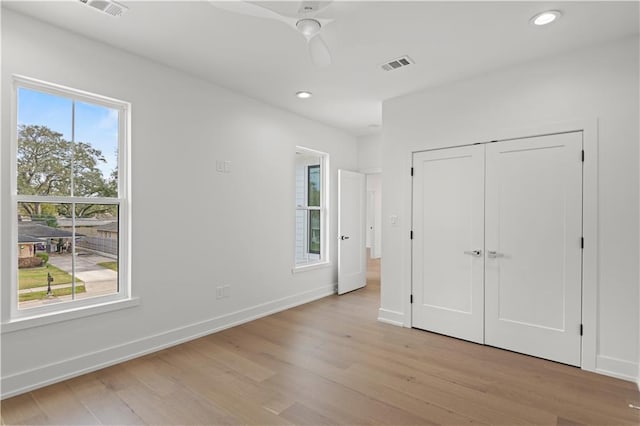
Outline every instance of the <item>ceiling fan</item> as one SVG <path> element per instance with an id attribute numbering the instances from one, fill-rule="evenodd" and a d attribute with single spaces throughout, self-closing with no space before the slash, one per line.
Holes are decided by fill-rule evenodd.
<path id="1" fill-rule="evenodd" d="M 320 33 L 325 26 L 332 22 L 332 19 L 320 18 L 315 16 L 330 4 L 333 0 L 323 1 L 278 2 L 238 1 L 216 1 L 210 0 L 211 4 L 217 8 L 240 14 L 280 21 L 293 28 L 306 38 L 310 58 L 314 64 L 321 67 L 325 67 L 331 64 L 331 55 L 327 46 Z"/>

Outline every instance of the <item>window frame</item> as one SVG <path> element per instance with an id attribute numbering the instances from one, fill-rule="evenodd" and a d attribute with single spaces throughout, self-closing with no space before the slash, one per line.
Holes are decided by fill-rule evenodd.
<path id="1" fill-rule="evenodd" d="M 306 230 L 306 241 L 304 242 L 305 250 L 309 253 L 314 253 L 309 250 L 310 246 L 311 225 L 310 218 L 312 211 L 320 211 L 320 248 L 319 253 L 320 259 L 316 260 L 309 260 L 298 263 L 296 256 L 295 241 L 297 238 L 297 230 L 294 234 L 293 273 L 325 266 L 330 265 L 329 254 L 329 197 L 329 193 L 330 183 L 328 170 L 330 170 L 329 165 L 330 157 L 328 153 L 300 146 L 295 146 L 296 153 L 307 155 L 316 156 L 320 158 L 319 171 L 320 169 L 320 206 L 309 206 L 309 196 L 308 189 L 310 181 L 310 168 L 313 166 L 306 166 L 305 175 L 305 187 L 304 206 L 299 206 L 295 203 L 295 211 L 305 211 L 307 223 Z"/>
<path id="2" fill-rule="evenodd" d="M 10 234 L 9 263 L 10 275 L 9 298 L 3 290 L 3 310 L 9 313 L 9 318 L 3 318 L 3 332 L 23 327 L 4 327 L 7 324 L 35 319 L 34 326 L 42 324 L 42 317 L 47 317 L 49 322 L 55 322 L 50 316 L 60 316 L 60 320 L 67 318 L 80 316 L 77 311 L 85 312 L 89 315 L 94 313 L 117 309 L 118 302 L 125 302 L 122 307 L 136 305 L 132 301 L 130 263 L 131 257 L 130 170 L 131 103 L 52 83 L 13 74 L 12 79 L 11 132 L 10 161 Z M 118 292 L 111 294 L 82 299 L 71 300 L 44 306 L 20 309 L 18 298 L 18 205 L 21 202 L 71 203 L 86 204 L 113 204 L 118 206 L 119 239 L 118 244 Z M 76 102 L 84 102 L 117 110 L 119 114 L 118 125 L 118 197 L 41 196 L 35 195 L 19 195 L 17 188 L 18 113 L 18 92 L 20 88 L 36 91 L 69 99 Z"/>

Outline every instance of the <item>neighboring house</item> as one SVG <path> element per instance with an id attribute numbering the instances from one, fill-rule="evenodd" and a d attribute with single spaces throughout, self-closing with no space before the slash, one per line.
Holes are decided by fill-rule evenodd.
<path id="1" fill-rule="evenodd" d="M 47 252 L 57 251 L 60 252 L 66 247 L 70 246 L 71 239 L 73 238 L 73 233 L 71 232 L 48 226 L 40 222 L 19 222 L 18 227 L 19 257 L 30 257 L 35 256 L 35 244 L 44 244 Z M 81 237 L 85 235 L 75 233 L 75 237 Z M 32 245 L 32 250 L 30 253 L 27 245 Z M 26 256 L 29 252 L 32 256 Z"/>
<path id="2" fill-rule="evenodd" d="M 19 234 L 18 239 L 18 259 L 34 257 L 36 253 L 36 244 L 42 244 L 43 240 L 36 238 L 32 236 L 28 235 Z"/>
<path id="3" fill-rule="evenodd" d="M 98 237 L 107 239 L 116 240 L 118 239 L 118 233 L 119 229 L 118 222 L 112 222 L 104 226 L 97 227 Z"/>

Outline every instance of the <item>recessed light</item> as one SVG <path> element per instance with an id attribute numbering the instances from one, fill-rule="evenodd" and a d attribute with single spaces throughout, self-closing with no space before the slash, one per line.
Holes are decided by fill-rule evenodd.
<path id="1" fill-rule="evenodd" d="M 537 26 L 541 26 L 549 24 L 553 22 L 562 16 L 561 12 L 557 10 L 548 10 L 550 11 L 545 11 L 538 14 L 531 18 L 530 22 Z"/>
<path id="2" fill-rule="evenodd" d="M 308 91 L 300 91 L 296 92 L 296 94 L 297 97 L 303 99 L 307 99 L 311 97 L 312 95 L 312 93 Z"/>

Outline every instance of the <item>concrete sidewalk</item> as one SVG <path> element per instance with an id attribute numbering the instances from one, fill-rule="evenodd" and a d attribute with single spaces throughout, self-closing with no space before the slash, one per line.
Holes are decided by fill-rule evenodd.
<path id="1" fill-rule="evenodd" d="M 41 287 L 36 287 L 18 290 L 18 294 L 24 294 L 28 293 L 46 291 L 48 290 L 48 286 L 39 286 Z M 68 283 L 66 284 L 51 285 L 51 289 L 53 290 L 65 288 L 70 288 L 72 283 Z M 76 286 L 83 285 L 85 285 L 82 283 L 76 283 Z"/>

